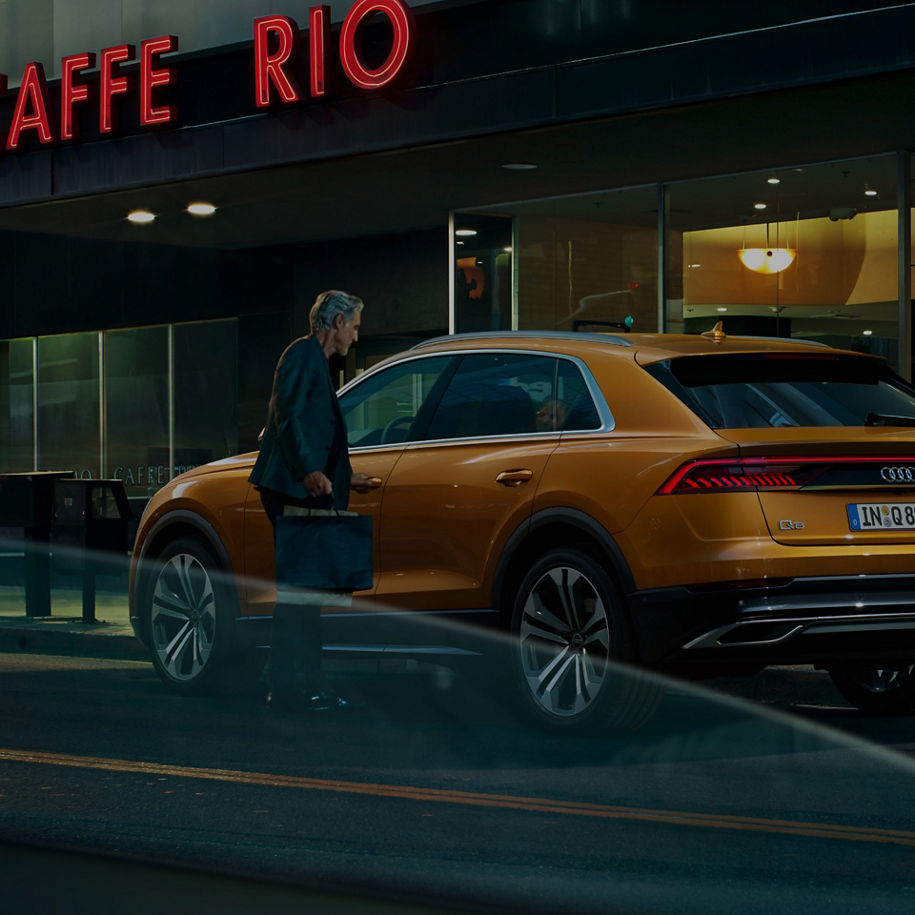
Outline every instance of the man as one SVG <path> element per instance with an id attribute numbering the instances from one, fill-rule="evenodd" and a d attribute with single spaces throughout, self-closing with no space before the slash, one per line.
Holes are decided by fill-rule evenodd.
<path id="1" fill-rule="evenodd" d="M 274 527 L 287 505 L 344 510 L 348 505 L 350 487 L 367 492 L 369 482 L 365 474 L 353 474 L 349 460 L 347 434 L 329 369 L 329 360 L 334 354 L 345 356 L 353 343 L 357 341 L 363 306 L 362 299 L 333 289 L 319 294 L 310 312 L 310 335 L 295 340 L 282 354 L 276 367 L 266 426 L 257 459 L 249 479 L 259 490 L 264 507 Z M 269 683 L 268 704 L 272 708 L 301 708 L 319 710 L 345 707 L 345 701 L 328 692 L 323 682 L 322 645 L 319 608 L 285 603 L 279 594 L 274 614 L 268 679 Z"/>

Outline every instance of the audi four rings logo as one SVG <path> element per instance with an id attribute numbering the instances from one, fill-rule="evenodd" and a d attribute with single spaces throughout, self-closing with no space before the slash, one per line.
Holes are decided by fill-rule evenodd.
<path id="1" fill-rule="evenodd" d="M 898 467 L 886 466 L 880 469 L 880 477 L 886 482 L 915 482 L 915 469 L 908 467 L 896 466 Z"/>

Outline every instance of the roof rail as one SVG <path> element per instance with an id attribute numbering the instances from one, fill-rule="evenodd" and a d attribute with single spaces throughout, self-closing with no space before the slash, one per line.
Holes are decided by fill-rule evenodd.
<path id="1" fill-rule="evenodd" d="M 622 336 L 602 333 L 586 333 L 566 331 L 491 331 L 487 332 L 472 332 L 439 336 L 418 343 L 411 347 L 411 351 L 430 345 L 448 341 L 464 341 L 483 340 L 504 337 L 511 339 L 529 339 L 540 338 L 570 340 L 588 340 L 626 347 L 630 347 L 634 345 L 632 341 Z"/>

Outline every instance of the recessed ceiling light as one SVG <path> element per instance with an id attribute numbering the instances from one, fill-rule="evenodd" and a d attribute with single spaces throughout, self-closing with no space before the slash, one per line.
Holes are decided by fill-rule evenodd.
<path id="1" fill-rule="evenodd" d="M 501 250 L 506 253 L 512 253 L 513 249 L 512 250 L 512 246 L 506 246 Z"/>
<path id="2" fill-rule="evenodd" d="M 758 202 L 754 204 L 754 208 L 758 210 L 763 210 L 767 208 L 767 204 L 763 202 Z"/>
<path id="3" fill-rule="evenodd" d="M 780 180 L 777 176 L 773 176 L 767 179 L 767 183 L 771 185 L 776 185 L 780 184 Z"/>
<path id="4" fill-rule="evenodd" d="M 698 263 L 691 263 L 689 264 L 688 265 L 688 269 L 696 269 L 702 266 Z"/>
<path id="5" fill-rule="evenodd" d="M 212 203 L 201 201 L 190 203 L 186 209 L 187 212 L 195 216 L 206 217 L 213 215 L 216 211 L 216 207 Z"/>
<path id="6" fill-rule="evenodd" d="M 864 191 L 865 195 L 870 197 L 874 197 L 878 196 L 878 192 L 873 189 L 869 188 Z"/>
<path id="7" fill-rule="evenodd" d="M 455 230 L 455 235 L 461 237 L 468 237 L 475 236 L 479 233 L 474 229 L 465 228 Z"/>
<path id="8" fill-rule="evenodd" d="M 149 210 L 141 209 L 130 211 L 126 217 L 129 222 L 139 225 L 152 223 L 156 219 L 156 215 Z"/>
<path id="9" fill-rule="evenodd" d="M 501 165 L 502 168 L 508 170 L 524 171 L 529 170 L 534 170 L 538 168 L 537 164 L 516 162 L 514 163 L 505 163 Z"/>
<path id="10" fill-rule="evenodd" d="M 719 312 L 726 312 L 728 311 L 727 307 L 718 307 L 717 310 Z"/>
<path id="11" fill-rule="evenodd" d="M 862 334 L 865 336 L 871 336 L 873 333 L 873 331 L 869 329 L 865 329 L 867 330 L 863 330 Z"/>

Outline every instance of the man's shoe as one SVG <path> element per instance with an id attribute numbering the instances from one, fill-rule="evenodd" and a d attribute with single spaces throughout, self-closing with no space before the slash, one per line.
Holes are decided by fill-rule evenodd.
<path id="1" fill-rule="evenodd" d="M 267 694 L 266 703 L 269 709 L 276 711 L 314 712 L 340 710 L 350 707 L 350 702 L 333 692 L 322 690 L 310 695 L 294 692 L 272 690 Z"/>
<path id="2" fill-rule="evenodd" d="M 335 693 L 325 690 L 321 690 L 305 699 L 304 707 L 310 711 L 322 711 L 341 710 L 347 708 L 350 704 L 347 700 Z"/>

